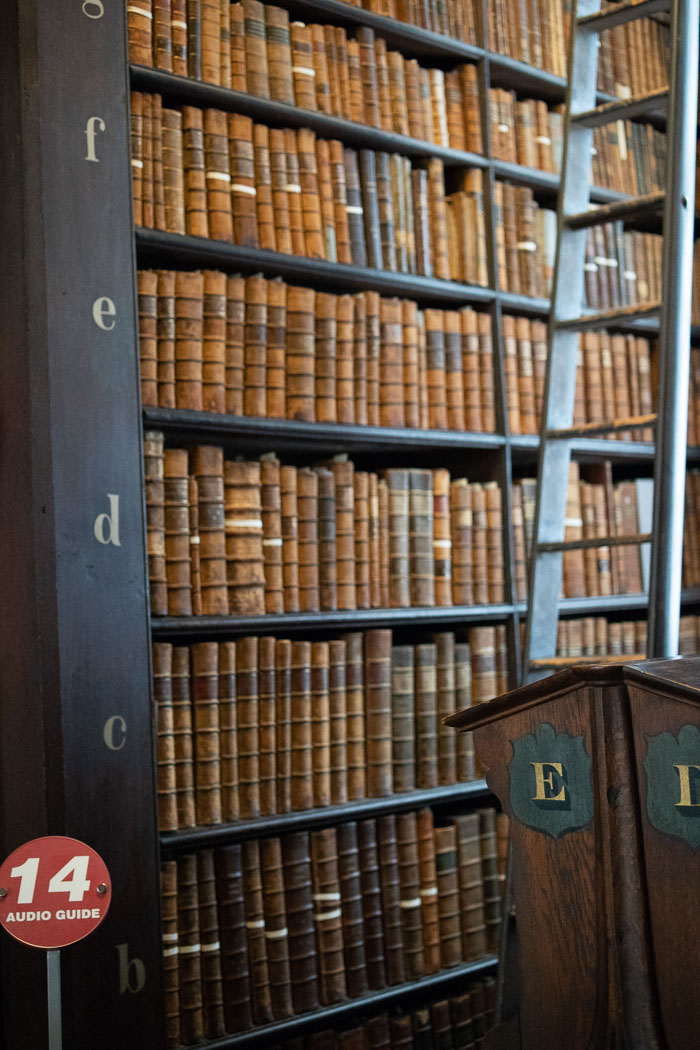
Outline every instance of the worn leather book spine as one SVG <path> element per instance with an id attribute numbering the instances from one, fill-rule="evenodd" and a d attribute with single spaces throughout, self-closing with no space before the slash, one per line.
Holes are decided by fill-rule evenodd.
<path id="1" fill-rule="evenodd" d="M 465 427 L 468 432 L 477 432 L 484 429 L 482 421 L 482 403 L 478 325 L 476 313 L 468 307 L 460 311 L 461 323 L 462 371 L 464 389 Z M 508 318 L 504 317 L 503 322 L 505 331 Z"/>
<path id="2" fill-rule="evenodd" d="M 484 910 L 486 929 L 486 940 L 487 950 L 494 954 L 498 952 L 499 937 L 502 912 L 496 843 L 495 810 L 491 809 L 479 810 L 481 849 L 481 859 L 483 886 Z"/>
<path id="3" fill-rule="evenodd" d="M 291 23 L 290 30 L 291 54 L 290 61 L 294 98 L 292 103 L 303 109 L 314 110 L 320 108 L 317 104 L 317 86 L 316 81 L 317 73 L 314 61 L 314 46 L 311 27 L 295 21 Z"/>
<path id="4" fill-rule="evenodd" d="M 324 1006 L 347 999 L 347 991 L 343 950 L 342 910 L 338 863 L 338 853 L 335 827 L 311 832 L 311 845 L 314 917 L 319 968 L 320 1001 Z"/>
<path id="5" fill-rule="evenodd" d="M 280 838 L 263 838 L 260 843 L 260 857 L 262 881 L 266 947 L 273 1018 L 280 1020 L 292 1015 L 293 1011 L 289 947 L 281 846 Z"/>
<path id="6" fill-rule="evenodd" d="M 392 647 L 392 772 L 394 793 L 416 789 L 415 706 L 414 647 L 409 645 L 401 645 Z"/>
<path id="7" fill-rule="evenodd" d="M 280 472 L 282 556 L 284 612 L 298 612 L 300 607 L 299 582 L 298 508 L 297 495 L 297 469 L 290 466 L 282 466 Z"/>
<path id="8" fill-rule="evenodd" d="M 401 898 L 399 878 L 396 821 L 396 816 L 392 814 L 377 819 L 377 831 L 381 881 L 382 913 L 387 980 L 390 985 L 403 983 L 406 978 L 403 936 L 401 916 Z"/>
<path id="9" fill-rule="evenodd" d="M 346 210 L 349 232 L 351 255 L 351 260 L 354 265 L 364 267 L 368 265 L 367 247 L 365 239 L 364 218 L 364 212 L 357 151 L 345 147 L 343 151 L 344 157 L 346 192 L 347 199 Z"/>
<path id="10" fill-rule="evenodd" d="M 375 33 L 370 27 L 362 26 L 357 31 L 357 39 L 359 43 L 362 89 L 364 108 L 363 120 L 368 126 L 381 127 L 381 115 L 375 56 Z"/>
<path id="11" fill-rule="evenodd" d="M 201 79 L 217 85 L 221 84 L 220 39 L 220 0 L 201 0 L 201 40 L 202 66 Z"/>
<path id="12" fill-rule="evenodd" d="M 433 552 L 435 605 L 444 607 L 452 605 L 452 546 L 450 512 L 450 475 L 447 469 L 439 468 L 432 471 L 432 486 L 434 506 L 433 511 L 433 533 L 432 542 Z"/>
<path id="13" fill-rule="evenodd" d="M 388 1014 L 382 1014 L 367 1021 L 365 1025 L 365 1034 L 367 1050 L 392 1050 L 393 1045 L 392 1041 Z"/>
<path id="14" fill-rule="evenodd" d="M 455 818 L 457 840 L 461 922 L 462 926 L 463 958 L 468 961 L 479 958 L 487 953 L 486 928 L 482 876 L 480 826 L 480 818 L 478 812 Z"/>
<path id="15" fill-rule="evenodd" d="M 193 79 L 202 80 L 202 50 L 201 27 L 201 8 L 202 0 L 186 0 L 187 4 L 187 75 Z"/>
<path id="16" fill-rule="evenodd" d="M 380 412 L 381 323 L 381 301 L 378 293 L 371 291 L 363 292 L 365 308 L 366 363 L 367 385 L 367 424 L 373 426 L 381 425 Z"/>
<path id="17" fill-rule="evenodd" d="M 337 323 L 337 310 L 338 296 L 317 291 L 315 303 L 315 398 L 316 420 L 326 423 L 337 421 L 336 385 Z"/>
<path id="18" fill-rule="evenodd" d="M 443 725 L 443 719 L 458 710 L 456 705 L 455 654 L 455 635 L 451 632 L 442 632 L 434 636 L 437 664 L 437 715 L 438 737 L 438 779 L 440 784 L 449 785 L 457 782 L 457 734 L 449 731 L 449 727 Z"/>
<path id="19" fill-rule="evenodd" d="M 335 394 L 337 410 L 337 422 L 342 423 L 355 423 L 354 394 L 354 366 L 355 340 L 353 327 L 354 311 L 354 297 L 349 294 L 337 296 L 336 381 L 336 389 Z"/>
<path id="20" fill-rule="evenodd" d="M 153 688 L 156 707 L 157 741 L 157 793 L 158 827 L 159 831 L 178 830 L 176 764 L 172 698 L 172 646 L 165 643 L 153 643 Z"/>
<path id="21" fill-rule="evenodd" d="M 365 718 L 364 640 L 361 632 L 345 635 L 344 641 L 346 649 L 345 676 L 347 724 L 347 766 L 348 800 L 357 800 L 367 797 L 366 723 Z"/>
<path id="22" fill-rule="evenodd" d="M 337 608 L 345 610 L 357 608 L 356 591 L 355 541 L 354 524 L 354 465 L 344 456 L 337 456 L 330 464 L 335 484 L 335 528 L 337 575 Z"/>
<path id="23" fill-rule="evenodd" d="M 282 840 L 282 850 L 289 961 L 291 973 L 291 994 L 295 1013 L 304 1013 L 318 1008 L 318 970 L 313 913 L 310 837 L 308 832 L 297 832 L 285 836 Z"/>
<path id="24" fill-rule="evenodd" d="M 316 134 L 309 129 L 301 128 L 296 131 L 297 152 L 299 168 L 299 181 L 301 188 L 302 227 L 304 232 L 305 255 L 310 258 L 325 259 L 325 244 L 322 225 L 316 152 Z"/>
<path id="25" fill-rule="evenodd" d="M 251 94 L 270 99 L 270 84 L 268 60 L 268 53 L 265 29 L 265 6 L 258 0 L 243 0 L 246 59 L 246 77 L 247 91 Z"/>
<path id="26" fill-rule="evenodd" d="M 199 524 L 199 485 L 191 475 L 188 480 L 188 490 L 190 545 L 190 559 L 192 606 L 193 615 L 202 615 L 200 537 Z"/>
<path id="27" fill-rule="evenodd" d="M 144 226 L 143 193 L 144 147 L 144 95 L 139 92 L 131 92 L 130 121 L 131 164 L 133 211 L 133 219 L 135 226 Z"/>
<path id="28" fill-rule="evenodd" d="M 329 140 L 329 147 L 333 193 L 335 225 L 335 234 L 337 261 L 341 263 L 354 263 L 350 229 L 349 215 L 347 209 L 349 205 L 343 144 L 337 140 Z"/>
<path id="29" fill-rule="evenodd" d="M 307 65 L 314 70 L 313 82 L 315 94 L 315 102 L 311 108 L 327 114 L 332 113 L 331 88 L 325 34 L 323 25 L 314 24 L 309 27 L 312 44 L 312 61 Z M 302 28 L 304 23 L 298 23 Z"/>
<path id="30" fill-rule="evenodd" d="M 197 858 L 195 854 L 186 854 L 177 860 L 178 953 L 180 1021 L 180 1037 L 188 1043 L 200 1042 L 205 1038 L 201 960 L 201 946 L 197 873 Z"/>
<path id="31" fill-rule="evenodd" d="M 238 748 L 238 781 L 241 819 L 248 819 L 260 816 L 261 811 L 260 794 L 260 731 L 258 665 L 258 638 L 246 637 L 236 641 L 237 738 Z"/>
<path id="32" fill-rule="evenodd" d="M 462 371 L 462 352 L 461 319 L 458 311 L 444 311 L 445 341 L 445 373 L 447 417 L 447 427 L 451 430 L 463 431 L 465 427 L 464 386 Z"/>
<path id="33" fill-rule="evenodd" d="M 278 248 L 273 201 L 273 187 L 270 148 L 270 129 L 265 125 L 253 124 L 253 156 L 255 179 L 255 205 L 257 221 L 259 247 L 264 250 L 277 251 Z"/>
<path id="34" fill-rule="evenodd" d="M 334 477 L 331 471 L 318 466 L 315 471 L 317 477 L 318 493 L 318 562 L 320 607 L 324 610 L 334 610 L 338 607 L 336 523 L 336 498 Z"/>
<path id="35" fill-rule="evenodd" d="M 221 947 L 221 961 L 225 1030 L 231 1034 L 252 1027 L 251 990 L 248 957 L 246 919 L 243 889 L 242 862 L 242 848 L 239 843 L 218 848 L 214 853 L 214 862 Z"/>
<path id="36" fill-rule="evenodd" d="M 184 234 L 186 232 L 184 166 L 184 152 L 182 122 L 182 111 L 165 108 L 162 111 L 162 163 L 163 185 L 164 229 L 169 232 Z"/>
<path id="37" fill-rule="evenodd" d="M 396 823 L 401 916 L 406 978 L 410 980 L 423 976 L 426 972 L 423 938 L 422 904 L 416 816 L 415 812 L 396 814 Z"/>
<path id="38" fill-rule="evenodd" d="M 411 469 L 409 473 L 409 540 L 411 604 L 420 607 L 435 606 L 435 569 L 433 539 L 434 526 L 433 515 L 434 508 L 433 497 L 432 474 L 431 470 Z"/>
<path id="39" fill-rule="evenodd" d="M 454 605 L 471 605 L 473 601 L 472 562 L 472 523 L 471 488 L 466 479 L 457 479 L 450 484 L 450 518 L 452 549 L 452 597 Z"/>
<path id="40" fill-rule="evenodd" d="M 261 494 L 261 471 L 259 462 L 237 461 L 227 460 L 224 465 L 224 487 L 227 573 L 230 612 L 235 615 L 263 615 L 265 610 L 265 588 Z"/>
<path id="41" fill-rule="evenodd" d="M 434 276 L 441 279 L 450 279 L 447 240 L 447 225 L 444 180 L 444 166 L 442 161 L 436 158 L 431 158 L 428 162 L 428 208 L 430 228 L 431 257 Z"/>
<path id="42" fill-rule="evenodd" d="M 258 693 L 260 809 L 262 817 L 277 813 L 276 802 L 276 701 L 275 694 L 276 680 L 275 657 L 275 638 L 264 636 L 258 639 Z"/>
<path id="43" fill-rule="evenodd" d="M 266 455 L 261 458 L 261 506 L 263 529 L 263 565 L 265 581 L 265 612 L 271 614 L 284 612 L 283 551 L 281 487 L 281 470 L 279 460 L 273 455 Z"/>
<path id="44" fill-rule="evenodd" d="M 168 579 L 166 566 L 164 492 L 164 439 L 163 432 L 148 430 L 144 432 L 144 476 L 150 603 L 151 615 L 166 615 L 168 611 Z"/>
<path id="45" fill-rule="evenodd" d="M 427 140 L 428 135 L 421 96 L 421 68 L 415 59 L 408 60 L 404 59 L 404 73 L 406 96 L 406 106 L 410 137 L 421 140 Z"/>
<path id="46" fill-rule="evenodd" d="M 436 865 L 438 884 L 438 906 L 439 910 L 441 963 L 444 968 L 458 964 L 463 959 L 456 839 L 456 832 L 454 823 L 446 826 L 435 828 Z"/>
<path id="47" fill-rule="evenodd" d="M 233 227 L 233 242 L 244 247 L 259 247 L 259 241 L 257 215 L 253 121 L 242 114 L 228 114 L 229 158 Z"/>
<path id="48" fill-rule="evenodd" d="M 135 0 L 127 7 L 129 61 L 141 65 L 149 66 L 153 65 L 154 49 L 154 13 L 152 9 L 152 0 Z"/>
<path id="49" fill-rule="evenodd" d="M 429 417 L 430 428 L 448 429 L 448 415 L 446 381 L 445 313 L 441 310 L 427 309 L 425 313 L 425 322 L 427 346 Z"/>
<path id="50" fill-rule="evenodd" d="M 357 825 L 364 931 L 364 942 L 368 984 L 370 989 L 377 989 L 385 987 L 387 982 L 382 915 L 382 897 L 377 836 L 377 826 L 374 820 L 359 821 Z"/>
<path id="51" fill-rule="evenodd" d="M 187 37 L 187 0 L 170 0 L 171 18 L 172 72 L 177 75 L 188 76 Z"/>
<path id="52" fill-rule="evenodd" d="M 438 786 L 437 713 L 437 652 L 435 644 L 429 643 L 415 646 L 415 660 L 416 764 L 416 784 L 418 788 L 430 788 Z"/>
<path id="53" fill-rule="evenodd" d="M 230 19 L 230 5 L 229 0 L 215 0 L 218 17 L 219 82 L 222 87 L 231 89 L 231 42 Z"/>
<path id="54" fill-rule="evenodd" d="M 313 803 L 315 807 L 327 806 L 331 804 L 331 748 L 329 675 L 330 665 L 329 643 L 318 641 L 311 644 L 311 722 L 313 785 Z"/>
<path id="55" fill-rule="evenodd" d="M 292 642 L 286 639 L 277 639 L 275 643 L 275 690 L 274 694 L 275 712 L 275 740 L 276 744 L 275 763 L 276 772 L 275 781 L 275 813 L 288 813 L 292 810 L 291 789 L 291 765 L 292 743 L 291 737 L 292 657 Z"/>
<path id="56" fill-rule="evenodd" d="M 418 312 L 416 303 L 405 299 L 401 304 L 403 356 L 402 366 L 403 376 L 402 380 L 403 394 L 404 424 L 408 427 L 420 427 L 420 379 L 418 333 Z"/>
<path id="57" fill-rule="evenodd" d="M 202 406 L 204 411 L 223 413 L 225 409 L 226 332 L 226 274 L 216 271 L 205 270 L 203 274 L 203 318 L 202 341 Z"/>
<path id="58" fill-rule="evenodd" d="M 362 87 L 362 72 L 360 52 L 360 43 L 356 40 L 348 39 L 346 44 L 347 72 L 349 91 L 346 101 L 346 114 L 350 120 L 360 123 L 366 123 Z"/>
<path id="59" fill-rule="evenodd" d="M 399 135 L 408 136 L 410 133 L 406 103 L 406 89 L 403 66 L 403 57 L 399 52 L 391 50 L 387 54 L 387 58 L 392 118 L 392 130 Z"/>
<path id="60" fill-rule="evenodd" d="M 330 730 L 330 796 L 332 805 L 342 804 L 348 801 L 348 773 L 347 740 L 348 733 L 346 691 L 346 643 L 342 640 L 334 640 L 329 643 L 329 708 Z"/>
<path id="61" fill-rule="evenodd" d="M 201 955 L 201 968 L 204 1030 L 206 1039 L 213 1039 L 225 1033 L 221 959 L 221 948 L 215 877 L 213 850 L 205 849 L 197 853 L 197 877 Z"/>
<path id="62" fill-rule="evenodd" d="M 401 1016 L 391 1016 L 389 1020 L 392 1050 L 413 1050 L 414 1045 L 411 1014 Z"/>
<path id="63" fill-rule="evenodd" d="M 167 611 L 169 615 L 192 615 L 191 592 L 188 482 L 187 451 L 179 449 L 166 449 L 164 455 L 164 480 L 163 491 L 165 554 L 167 587 Z"/>
<path id="64" fill-rule="evenodd" d="M 392 755 L 391 660 L 391 630 L 371 630 L 365 634 L 365 686 L 367 759 L 367 793 L 369 797 L 384 797 L 392 793 Z"/>
<path id="65" fill-rule="evenodd" d="M 192 717 L 192 708 L 190 684 L 190 650 L 186 647 L 174 647 L 172 653 L 171 681 L 177 800 L 178 824 L 180 828 L 194 827 L 196 822 L 194 778 Z"/>
<path id="66" fill-rule="evenodd" d="M 261 275 L 253 275 L 245 279 L 244 352 L 244 415 L 261 417 L 266 415 L 267 392 L 267 280 Z"/>
<path id="67" fill-rule="evenodd" d="M 409 607 L 411 603 L 411 567 L 409 533 L 409 503 L 410 495 L 408 470 L 394 467 L 386 472 L 389 496 L 389 559 L 390 569 L 389 578 L 391 607 Z"/>
<path id="68" fill-rule="evenodd" d="M 310 642 L 293 642 L 291 654 L 291 810 L 304 810 L 312 808 L 314 802 L 313 783 L 312 704 L 312 651 Z"/>
<path id="69" fill-rule="evenodd" d="M 177 407 L 199 411 L 203 409 L 202 394 L 203 314 L 204 279 L 202 272 L 189 273 L 177 272 L 175 279 L 175 386 Z"/>
<path id="70" fill-rule="evenodd" d="M 338 262 L 335 222 L 335 212 L 333 190 L 333 181 L 330 150 L 330 143 L 324 139 L 316 139 L 316 154 L 322 230 L 324 250 L 324 257 L 330 262 Z"/>
<path id="71" fill-rule="evenodd" d="M 227 414 L 244 415 L 244 330 L 245 308 L 245 278 L 237 276 L 227 276 L 226 287 L 227 310 L 226 317 L 226 368 L 225 372 L 226 394 L 225 403 Z"/>
<path id="72" fill-rule="evenodd" d="M 163 995 L 165 1018 L 165 1028 L 167 1044 L 174 1047 L 180 1045 L 179 965 L 178 905 L 177 898 L 177 861 L 171 860 L 162 863 L 161 872 L 162 938 L 163 950 Z"/>
<path id="73" fill-rule="evenodd" d="M 209 227 L 207 205 L 207 186 L 204 141 L 203 110 L 190 106 L 183 106 L 182 112 L 186 233 L 192 236 L 209 237 Z"/>
<path id="74" fill-rule="evenodd" d="M 354 822 L 340 824 L 337 829 L 338 864 L 339 882 L 342 905 L 342 926 L 347 994 L 351 999 L 368 993 L 367 968 L 365 950 L 361 879 L 357 827 Z"/>
<path id="75" fill-rule="evenodd" d="M 318 488 L 318 474 L 309 468 L 298 468 L 297 473 L 298 537 L 299 565 L 299 590 L 301 611 L 320 611 L 319 581 Z"/>
<path id="76" fill-rule="evenodd" d="M 434 973 L 439 971 L 441 963 L 440 952 L 440 937 L 437 877 L 433 817 L 432 810 L 425 808 L 416 815 L 417 848 L 419 868 L 422 932 L 425 969 L 425 973 Z"/>
<path id="77" fill-rule="evenodd" d="M 290 25 L 288 12 L 278 7 L 264 5 L 265 34 L 270 98 L 293 106 L 295 101 L 292 75 L 292 55 L 290 43 Z"/>
<path id="78" fill-rule="evenodd" d="M 252 1010 L 254 1022 L 258 1024 L 269 1023 L 274 1019 L 267 951 L 260 845 L 259 840 L 249 840 L 242 844 L 243 895 L 245 910 L 250 975 L 252 990 Z"/>
<path id="79" fill-rule="evenodd" d="M 287 293 L 287 336 L 286 351 L 287 382 L 286 417 L 294 420 L 315 421 L 315 292 L 311 289 L 288 286 Z"/>
<path id="80" fill-rule="evenodd" d="M 361 176 L 361 193 L 365 234 L 365 241 L 367 252 L 367 265 L 376 269 L 383 269 L 383 263 L 382 242 L 380 220 L 375 153 L 370 150 L 359 150 L 359 165 Z"/>
<path id="81" fill-rule="evenodd" d="M 379 421 L 382 426 L 404 426 L 404 418 L 402 315 L 402 305 L 400 300 L 380 298 L 379 303 L 380 335 L 379 384 L 378 396 L 379 400 Z"/>
<path id="82" fill-rule="evenodd" d="M 283 129 L 269 128 L 269 143 L 272 209 L 275 232 L 275 247 L 278 252 L 288 254 L 292 252 L 292 246 L 289 204 L 287 160 L 285 142 L 285 134 Z"/>
<path id="83" fill-rule="evenodd" d="M 480 483 L 475 483 L 470 486 L 471 490 L 472 520 L 472 575 L 474 595 L 474 603 L 479 604 L 487 604 L 489 600 L 487 554 L 488 547 L 487 540 L 487 510 L 486 495 L 484 485 Z"/>
<path id="84" fill-rule="evenodd" d="M 484 488 L 486 507 L 486 533 L 488 588 L 488 601 L 493 604 L 502 602 L 504 598 L 504 569 L 502 523 L 501 491 L 498 482 L 486 482 Z"/>
<path id="85" fill-rule="evenodd" d="M 477 627 L 470 629 L 469 637 L 472 665 L 472 705 L 485 702 L 493 698 L 497 693 L 496 660 L 496 642 L 495 629 L 491 627 Z"/>
<path id="86" fill-rule="evenodd" d="M 221 779 L 218 690 L 218 648 L 216 643 L 206 642 L 192 647 L 192 679 L 195 755 L 196 809 L 197 823 L 201 825 L 220 823 L 222 819 L 221 798 Z"/>
<path id="87" fill-rule="evenodd" d="M 291 237 L 291 250 L 293 254 L 303 256 L 307 254 L 302 199 L 302 190 L 297 138 L 297 132 L 293 129 L 284 129 L 284 147 L 286 155 L 287 185 L 287 204 L 289 215 L 289 226 Z"/>
<path id="88" fill-rule="evenodd" d="M 221 642 L 218 648 L 218 682 L 221 779 L 221 796 L 222 818 L 225 823 L 239 819 L 238 774 L 237 708 L 236 703 L 236 657 L 235 642 Z"/>

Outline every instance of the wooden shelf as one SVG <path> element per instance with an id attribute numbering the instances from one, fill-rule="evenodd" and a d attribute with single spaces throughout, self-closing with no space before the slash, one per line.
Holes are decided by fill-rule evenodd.
<path id="1" fill-rule="evenodd" d="M 642 611 L 647 609 L 649 600 L 648 594 L 641 594 L 618 595 L 561 599 L 559 603 L 559 616 L 604 616 L 610 613 Z M 681 591 L 681 603 L 685 606 L 700 604 L 700 588 L 694 588 Z M 517 610 L 520 615 L 526 615 L 527 604 L 523 602 L 517 604 Z"/>
<path id="2" fill-rule="evenodd" d="M 152 635 L 158 640 L 198 638 L 202 636 L 217 638 L 239 635 L 299 633 L 305 631 L 354 631 L 382 627 L 394 628 L 407 627 L 438 627 L 506 620 L 516 610 L 514 605 L 504 603 L 487 605 L 457 606 L 434 608 L 403 608 L 270 614 L 245 617 L 225 616 L 151 617 Z"/>
<path id="3" fill-rule="evenodd" d="M 364 996 L 322 1008 L 313 1012 L 195 1045 L 191 1050 L 229 1050 L 258 1047 L 267 1049 L 275 1044 L 326 1027 L 336 1030 L 352 1018 L 359 1016 L 371 1017 L 381 1013 L 400 1003 L 436 997 L 436 993 L 447 995 L 464 990 L 465 981 L 484 975 L 496 967 L 498 957 L 491 955 L 473 962 L 463 963 L 447 970 L 396 986 L 372 991 Z"/>
<path id="4" fill-rule="evenodd" d="M 162 851 L 170 855 L 197 849 L 215 847 L 261 837 L 275 836 L 296 831 L 306 830 L 412 810 L 429 806 L 441 806 L 471 802 L 492 795 L 484 779 L 471 782 L 394 794 L 386 797 L 364 799 L 337 805 L 222 824 L 170 832 L 161 832 L 160 839 Z"/>

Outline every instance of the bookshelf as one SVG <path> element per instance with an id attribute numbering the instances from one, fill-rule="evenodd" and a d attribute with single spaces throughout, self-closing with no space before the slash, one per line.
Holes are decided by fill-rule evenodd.
<path id="1" fill-rule="evenodd" d="M 510 433 L 507 420 L 502 315 L 547 318 L 549 301 L 498 290 L 493 192 L 496 178 L 531 188 L 539 202 L 554 204 L 558 176 L 490 158 L 487 90 L 496 85 L 553 103 L 564 101 L 565 81 L 552 73 L 335 0 L 284 0 L 296 17 L 371 28 L 394 49 L 444 68 L 466 61 L 476 64 L 485 155 L 456 150 L 126 62 L 125 4 L 88 0 L 61 14 L 45 5 L 17 0 L 0 7 L 0 57 L 12 89 L 2 93 L 0 221 L 15 249 L 0 260 L 7 371 L 15 380 L 2 386 L 0 413 L 9 439 L 0 443 L 0 501 L 18 512 L 2 519 L 0 538 L 12 557 L 0 588 L 6 655 L 0 665 L 2 783 L 23 786 L 0 794 L 0 847 L 5 855 L 27 838 L 47 833 L 81 836 L 103 854 L 112 872 L 115 903 L 99 935 L 67 953 L 63 963 L 66 1040 L 74 1048 L 165 1047 L 158 877 L 159 859 L 280 834 L 433 807 L 440 813 L 473 809 L 490 801 L 483 780 L 157 835 L 156 826 L 154 716 L 150 705 L 151 640 L 180 644 L 256 635 L 324 637 L 333 632 L 392 627 L 414 640 L 431 632 L 492 623 L 507 626 L 509 683 L 517 684 L 520 621 L 525 606 L 515 601 L 510 479 L 536 461 L 538 438 Z M 498 481 L 502 495 L 504 598 L 499 604 L 240 616 L 149 617 L 141 456 L 143 430 L 161 430 L 172 447 L 211 443 L 250 457 L 272 450 L 295 461 L 346 452 L 375 468 L 419 460 Z M 496 433 L 297 422 L 146 407 L 139 419 L 135 268 L 208 268 L 280 278 L 316 289 L 407 297 L 427 308 L 473 306 L 488 313 L 492 323 Z M 446 169 L 475 168 L 483 172 L 489 285 L 485 287 L 283 254 L 131 226 L 128 119 L 128 89 L 161 94 L 168 102 L 240 113 L 274 127 L 307 127 L 350 146 L 442 160 Z M 440 997 L 496 965 L 489 956 L 297 1017 L 202 1043 L 213 1048 L 265 1046 L 407 1002 Z M 42 959 L 2 939 L 3 1035 L 11 1047 L 43 1045 L 46 1020 L 37 991 L 43 981 Z M 577 459 L 650 465 L 652 445 L 581 439 L 573 444 Z M 570 616 L 644 609 L 643 595 L 567 600 L 561 610 Z M 593 198 L 603 204 L 620 198 L 614 190 L 597 189 Z M 684 596 L 689 608 L 700 601 L 694 590 Z M 632 330 L 653 334 L 652 322 Z"/>

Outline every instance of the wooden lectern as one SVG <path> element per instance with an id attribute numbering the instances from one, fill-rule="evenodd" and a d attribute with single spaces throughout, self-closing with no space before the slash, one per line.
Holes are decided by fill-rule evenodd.
<path id="1" fill-rule="evenodd" d="M 475 747 L 490 787 L 511 819 L 511 886 L 517 924 L 519 1001 L 517 1015 L 493 1031 L 484 1043 L 494 1050 L 694 1050 L 700 1049 L 700 657 L 610 666 L 584 666 L 568 670 L 446 719 L 448 725 L 475 732 Z"/>

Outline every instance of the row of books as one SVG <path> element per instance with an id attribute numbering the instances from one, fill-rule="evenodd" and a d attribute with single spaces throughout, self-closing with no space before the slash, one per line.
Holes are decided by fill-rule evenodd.
<path id="1" fill-rule="evenodd" d="M 546 101 L 527 98 L 519 99 L 515 91 L 499 88 L 491 88 L 489 92 L 490 152 L 494 159 L 554 173 L 560 172 L 563 144 L 563 125 L 564 105 L 559 105 L 549 108 Z"/>
<path id="2" fill-rule="evenodd" d="M 340 141 L 317 138 L 311 129 L 268 128 L 243 115 L 187 106 L 177 109 L 163 108 L 161 95 L 136 92 L 132 94 L 132 158 L 134 213 L 136 225 L 306 257 L 485 285 L 488 281 L 481 169 L 458 172 L 456 191 L 446 196 L 444 166 L 438 158 L 429 158 L 423 168 L 400 154 L 346 148 Z"/>
<path id="3" fill-rule="evenodd" d="M 670 36 L 669 27 L 652 18 L 639 18 L 601 33 L 598 69 L 598 90 L 623 98 L 645 94 L 667 86 L 670 55 Z M 603 10 L 615 7 L 615 0 L 601 4 Z"/>
<path id="4" fill-rule="evenodd" d="M 663 239 L 661 235 L 624 229 L 621 222 L 598 225 L 588 231 L 584 267 L 584 305 L 596 310 L 612 309 L 661 299 L 662 259 Z"/>
<path id="5" fill-rule="evenodd" d="M 165 997 L 169 1041 L 174 1046 L 193 1043 L 315 1010 L 476 959 L 496 951 L 501 917 L 501 870 L 507 844 L 507 818 L 498 819 L 501 842 L 497 843 L 497 815 L 492 808 L 438 822 L 427 809 L 268 838 L 202 850 L 164 863 L 162 873 Z"/>
<path id="6" fill-rule="evenodd" d="M 556 211 L 538 205 L 530 188 L 496 180 L 494 184 L 494 208 L 498 278 L 501 290 L 536 298 L 544 298 L 550 294 L 557 238 Z"/>
<path id="7" fill-rule="evenodd" d="M 647 620 L 627 621 L 612 621 L 602 617 L 587 617 L 560 620 L 558 625 L 556 651 L 557 657 L 572 658 L 601 656 L 644 657 L 647 649 Z M 679 652 L 682 656 L 697 655 L 700 651 L 700 616 L 694 614 L 680 615 Z"/>
<path id="8" fill-rule="evenodd" d="M 384 298 L 372 290 L 344 296 L 320 292 L 257 275 L 244 277 L 215 272 L 148 271 L 138 273 L 142 400 L 145 405 L 311 422 L 361 424 L 491 432 L 495 431 L 494 380 L 490 315 L 465 308 L 459 311 L 419 310 L 416 302 Z"/>
<path id="9" fill-rule="evenodd" d="M 130 38 L 130 61 L 186 76 L 311 111 L 316 111 L 444 146 L 481 153 L 482 149 L 476 66 L 467 64 L 447 72 L 436 68 L 428 68 L 392 49 L 370 27 L 359 27 L 353 32 L 337 26 L 304 23 L 292 20 L 285 9 L 253 0 L 226 5 L 219 18 L 214 6 L 208 8 L 218 22 L 218 33 L 208 20 L 202 24 L 204 53 L 188 53 L 180 40 L 175 48 L 167 33 L 167 21 L 159 17 L 152 39 L 132 31 Z M 138 11 L 130 11 L 132 26 L 142 17 Z"/>
<path id="10" fill-rule="evenodd" d="M 483 1036 L 494 1025 L 495 981 L 487 977 L 483 982 L 473 983 L 457 997 L 439 1000 L 408 1013 L 382 1014 L 354 1027 L 336 1031 L 328 1030 L 277 1045 L 271 1050 L 478 1050 Z"/>
<path id="11" fill-rule="evenodd" d="M 224 459 L 222 447 L 164 448 L 162 432 L 145 433 L 145 477 L 151 607 L 153 615 L 261 615 L 269 613 L 486 604 L 503 602 L 503 555 L 500 487 L 497 482 L 470 483 L 464 478 L 451 478 L 448 469 L 391 468 L 380 475 L 357 470 L 344 455 L 312 468 L 281 465 L 272 453 L 254 461 Z"/>
<path id="12" fill-rule="evenodd" d="M 471 627 L 459 641 L 452 632 L 441 632 L 416 645 L 394 643 L 389 629 L 349 634 L 327 642 L 248 637 L 229 642 L 204 642 L 188 647 L 156 642 L 153 649 L 154 691 L 157 709 L 159 829 L 167 831 L 334 805 L 473 780 L 478 776 L 471 736 L 442 726 L 443 717 L 508 691 L 506 626 Z"/>

